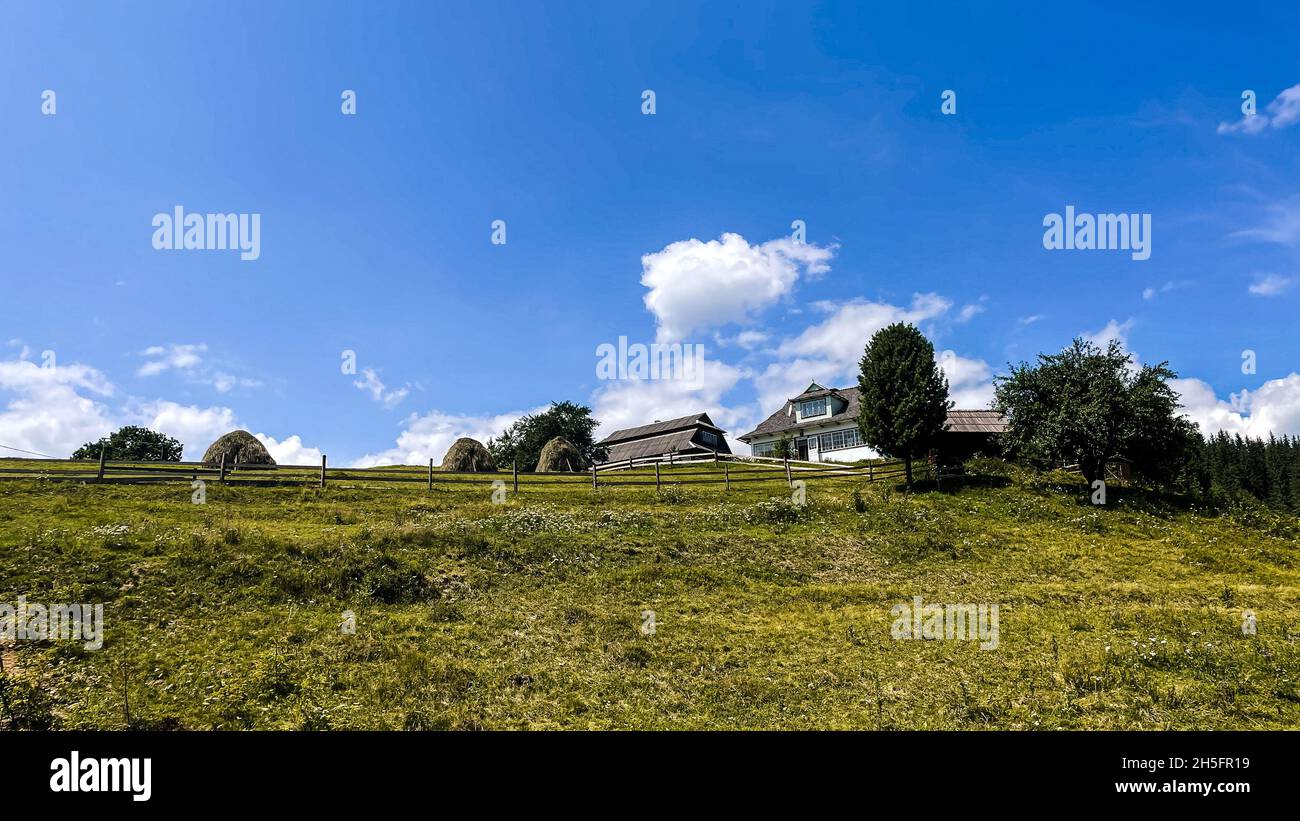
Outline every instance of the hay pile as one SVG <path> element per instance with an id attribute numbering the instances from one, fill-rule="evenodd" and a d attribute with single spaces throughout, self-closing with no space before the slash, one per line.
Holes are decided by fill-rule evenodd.
<path id="1" fill-rule="evenodd" d="M 556 436 L 546 443 L 541 452 L 536 468 L 536 472 L 582 471 L 584 467 L 584 461 L 578 449 L 565 438 Z"/>
<path id="2" fill-rule="evenodd" d="M 497 469 L 492 456 L 483 444 L 471 438 L 463 437 L 456 440 L 445 455 L 441 465 L 443 471 L 465 472 L 470 471 L 493 471 Z"/>
<path id="3" fill-rule="evenodd" d="M 236 430 L 222 436 L 211 445 L 204 454 L 203 462 L 215 466 L 220 464 L 224 453 L 226 467 L 233 467 L 240 464 L 253 465 L 276 465 L 275 461 L 260 441 L 245 430 Z"/>

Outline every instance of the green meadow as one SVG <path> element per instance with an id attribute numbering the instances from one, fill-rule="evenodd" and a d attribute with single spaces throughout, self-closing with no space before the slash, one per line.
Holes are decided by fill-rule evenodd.
<path id="1" fill-rule="evenodd" d="M 1207 508 L 1155 492 L 1111 487 L 1107 507 L 1093 506 L 1077 477 L 998 469 L 959 488 L 920 484 L 916 493 L 855 478 L 809 480 L 805 505 L 794 503 L 784 481 L 673 485 L 695 468 L 664 469 L 665 487 L 536 486 L 494 505 L 490 481 L 434 487 L 339 481 L 323 488 L 206 486 L 206 504 L 193 504 L 189 484 L 101 485 L 24 480 L 0 482 L 0 602 L 104 604 L 104 647 L 66 640 L 4 642 L 0 727 L 210 729 L 1237 729 L 1300 728 L 1300 520 L 1244 504 Z M 996 650 L 970 640 L 894 639 L 892 608 L 919 596 L 927 603 L 997 604 L 1000 618 Z M 1244 611 L 1254 612 L 1256 633 L 1243 632 Z"/>

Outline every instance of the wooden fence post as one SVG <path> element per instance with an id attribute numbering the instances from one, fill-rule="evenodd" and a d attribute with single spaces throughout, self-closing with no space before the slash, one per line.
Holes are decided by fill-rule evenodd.
<path id="1" fill-rule="evenodd" d="M 657 491 L 660 487 L 660 463 L 656 461 L 655 466 L 655 481 Z"/>
<path id="2" fill-rule="evenodd" d="M 634 465 L 633 464 L 633 459 L 629 457 L 627 467 L 628 471 L 634 470 L 633 469 Z"/>
<path id="3" fill-rule="evenodd" d="M 784 457 L 784 463 L 786 476 L 788 485 L 792 487 L 792 480 L 790 464 L 788 455 Z"/>
<path id="4" fill-rule="evenodd" d="M 517 494 L 519 489 L 519 477 L 517 464 L 517 460 L 512 462 L 513 488 L 513 492 Z"/>
<path id="5" fill-rule="evenodd" d="M 598 485 L 596 464 L 595 466 L 594 462 L 591 469 L 592 473 L 592 486 L 593 490 L 597 489 Z"/>
<path id="6" fill-rule="evenodd" d="M 322 454 L 319 483 L 319 487 L 323 489 L 326 485 L 327 458 L 325 454 Z"/>
<path id="7" fill-rule="evenodd" d="M 104 477 L 105 463 L 105 456 L 106 446 L 102 446 L 100 456 L 99 454 L 98 476 L 98 480 L 102 481 Z"/>
<path id="8" fill-rule="evenodd" d="M 729 491 L 729 465 L 727 462 L 723 462 L 724 474 L 724 491 Z"/>
<path id="9" fill-rule="evenodd" d="M 874 482 L 874 464 L 868 464 L 869 474 L 869 482 Z"/>
<path id="10" fill-rule="evenodd" d="M 713 453 L 713 461 L 716 465 L 719 461 L 719 458 L 718 451 L 714 450 Z"/>
<path id="11" fill-rule="evenodd" d="M 226 454 L 223 452 L 221 456 L 219 471 L 219 482 L 224 485 L 226 474 Z"/>
<path id="12" fill-rule="evenodd" d="M 434 474 L 434 462 L 433 458 L 430 458 L 429 463 L 427 483 L 427 490 L 431 492 L 433 488 Z"/>

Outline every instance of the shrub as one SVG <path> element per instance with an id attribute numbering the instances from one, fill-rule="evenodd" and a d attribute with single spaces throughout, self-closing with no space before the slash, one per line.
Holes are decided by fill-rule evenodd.
<path id="1" fill-rule="evenodd" d="M 744 509 L 744 519 L 751 524 L 767 523 L 767 524 L 790 523 L 799 521 L 803 514 L 804 508 L 795 504 L 792 500 L 781 497 L 773 497 L 767 501 L 759 502 Z"/>

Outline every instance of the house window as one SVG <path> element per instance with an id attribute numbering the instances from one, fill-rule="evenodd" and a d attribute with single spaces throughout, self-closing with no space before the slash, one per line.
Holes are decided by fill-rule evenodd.
<path id="1" fill-rule="evenodd" d="M 800 403 L 799 412 L 801 418 L 809 418 L 827 414 L 827 398 L 818 399 L 805 401 Z"/>
<path id="2" fill-rule="evenodd" d="M 855 427 L 821 434 L 819 438 L 819 450 L 824 451 L 863 446 L 863 442 L 859 430 Z"/>
<path id="3" fill-rule="evenodd" d="M 755 443 L 752 447 L 752 452 L 754 456 L 758 456 L 769 457 L 774 456 L 776 446 L 776 442 L 765 442 L 761 443 Z"/>
<path id="4" fill-rule="evenodd" d="M 718 441 L 716 434 L 709 431 L 701 431 L 701 438 L 704 443 L 710 445 L 716 445 Z"/>

